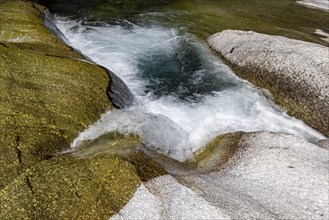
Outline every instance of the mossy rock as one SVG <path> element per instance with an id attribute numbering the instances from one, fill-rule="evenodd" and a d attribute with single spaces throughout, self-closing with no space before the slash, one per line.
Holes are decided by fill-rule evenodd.
<path id="1" fill-rule="evenodd" d="M 1 208 L 0 219 L 107 219 L 121 209 L 129 200 L 144 178 L 139 176 L 142 165 L 147 164 L 153 165 L 155 170 L 161 170 L 161 167 L 137 150 L 140 145 L 138 137 L 134 136 L 107 135 L 107 141 L 87 143 L 95 148 L 92 153 L 86 153 L 85 149 L 78 149 L 85 152 L 84 157 L 77 157 L 71 154 L 57 155 L 61 151 L 66 150 L 78 133 L 97 120 L 101 114 L 112 107 L 106 93 L 110 79 L 107 72 L 104 68 L 81 60 L 82 56 L 56 38 L 51 31 L 44 26 L 44 8 L 27 1 L 0 1 L 1 22 L 0 31 L 0 127 L 0 202 Z M 104 151 L 102 145 L 106 145 L 113 149 L 108 152 Z M 161 171 L 154 174 L 161 175 Z"/>
<path id="2" fill-rule="evenodd" d="M 72 153 L 75 157 L 84 158 L 88 158 L 97 156 L 102 154 L 113 155 L 120 155 L 123 157 L 133 165 L 142 181 L 147 181 L 162 175 L 168 174 L 167 173 L 164 168 L 157 162 L 153 159 L 142 152 L 143 147 L 138 136 L 133 134 L 128 135 L 124 135 L 116 132 L 110 132 L 102 135 L 94 140 L 85 141 L 78 146 Z"/>
<path id="3" fill-rule="evenodd" d="M 0 177 L 0 188 L 10 181 L 11 177 L 16 175 L 17 169 L 21 170 L 30 166 L 41 160 L 48 155 L 65 149 L 77 134 L 99 118 L 100 114 L 104 113 L 111 105 L 106 94 L 109 78 L 105 70 L 95 65 L 76 60 L 45 55 L 22 49 L 11 43 L 0 43 L 0 50 L 0 100 L 1 104 L 0 109 L 0 128 L 1 132 L 0 143 L 1 160 Z"/>
<path id="4" fill-rule="evenodd" d="M 134 167 L 120 156 L 115 156 L 101 155 L 91 158 L 78 159 L 70 155 L 60 155 L 43 161 L 27 170 L 6 187 L 0 191 L 0 204 L 1 208 L 0 219 L 107 219 L 111 216 L 119 211 L 130 199 L 141 182 Z"/>
<path id="5" fill-rule="evenodd" d="M 196 152 L 191 157 L 184 161 L 178 161 L 169 157 L 162 153 L 150 148 L 142 147 L 142 151 L 149 157 L 154 159 L 144 165 L 147 166 L 153 167 L 153 171 L 147 171 L 152 174 L 152 173 L 156 173 L 154 167 L 157 166 L 146 165 L 155 163 L 164 170 L 168 173 L 179 176 L 182 175 L 190 175 L 207 173 L 220 170 L 227 165 L 232 157 L 236 152 L 239 146 L 242 137 L 245 132 L 237 132 L 233 133 L 223 134 L 216 137 L 204 146 L 203 148 Z M 131 163 L 136 164 L 128 157 L 127 158 Z M 155 174 L 149 178 L 149 180 L 157 176 Z M 164 174 L 159 171 L 159 176 Z M 142 179 L 144 175 L 140 175 Z M 138 170 L 142 168 L 136 168 Z"/>
<path id="6" fill-rule="evenodd" d="M 62 41 L 55 36 L 53 32 L 44 25 L 45 21 L 45 14 L 46 8 L 31 2 L 15 0 L 0 0 L 0 24 L 1 22 L 0 31 L 0 41 L 16 43 L 28 49 L 30 49 L 36 52 L 44 53 L 53 55 L 64 56 L 72 58 L 82 58 L 82 56 L 63 43 Z"/>
<path id="7" fill-rule="evenodd" d="M 192 164 L 196 167 L 196 169 L 202 172 L 215 171 L 219 171 L 222 167 L 226 165 L 230 158 L 233 156 L 237 149 L 242 136 L 244 132 L 236 132 L 234 133 L 224 134 L 218 136 L 208 143 L 203 149 L 198 152 L 196 152 L 194 156 L 187 161 L 187 163 Z"/>
<path id="8" fill-rule="evenodd" d="M 328 42 L 321 40 L 321 36 L 314 33 L 316 29 L 324 30 L 328 29 L 329 18 L 328 13 L 323 11 L 305 7 L 296 3 L 296 0 L 286 0 L 282 1 L 274 0 L 233 0 L 202 0 L 175 0 L 162 11 L 178 12 L 185 11 L 189 12 L 171 20 L 174 22 L 179 18 L 179 24 L 188 28 L 189 31 L 200 37 L 200 39 L 205 39 L 211 35 L 228 29 L 247 30 L 274 35 L 279 35 L 291 38 L 322 44 L 328 46 Z"/>
<path id="9" fill-rule="evenodd" d="M 137 152 L 141 145 L 140 139 L 137 135 L 133 134 L 125 135 L 115 132 L 109 132 L 111 133 L 106 133 L 92 140 L 84 140 L 78 144 L 78 146 L 74 149 L 72 153 L 77 157 L 84 158 L 92 157 L 96 156 L 100 154 L 115 154 L 126 155 L 132 152 Z"/>
<path id="10" fill-rule="evenodd" d="M 0 219 L 107 219 L 118 212 L 130 199 L 142 181 L 147 181 L 167 173 L 158 163 L 141 151 L 141 144 L 137 135 L 124 135 L 114 132 L 105 134 L 94 140 L 84 142 L 79 146 L 68 153 L 56 155 L 52 155 L 26 170 L 4 188 L 0 192 L 0 209 L 1 207 Z"/>

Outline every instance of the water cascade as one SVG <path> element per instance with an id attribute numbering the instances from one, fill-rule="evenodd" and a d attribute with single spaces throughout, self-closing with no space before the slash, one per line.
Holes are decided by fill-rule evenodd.
<path id="1" fill-rule="evenodd" d="M 125 134 L 136 133 L 140 136 L 144 144 L 162 151 L 174 158 L 182 161 L 201 148 L 214 137 L 220 134 L 238 131 L 258 131 L 287 132 L 311 140 L 318 140 L 325 137 L 300 121 L 287 115 L 284 110 L 277 106 L 269 98 L 270 94 L 237 77 L 221 60 L 210 51 L 206 45 L 183 28 L 170 27 L 152 22 L 144 25 L 127 21 L 119 21 L 115 24 L 99 22 L 95 23 L 87 23 L 58 17 L 56 21 L 57 26 L 67 38 L 71 46 L 79 50 L 97 63 L 104 66 L 120 77 L 130 89 L 136 98 L 134 104 L 128 108 L 108 112 L 96 123 L 80 134 L 71 145 L 76 147 L 85 140 L 90 140 L 108 132 L 117 131 Z"/>

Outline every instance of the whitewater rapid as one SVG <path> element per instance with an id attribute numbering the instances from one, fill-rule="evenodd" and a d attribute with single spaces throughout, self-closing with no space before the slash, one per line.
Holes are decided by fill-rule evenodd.
<path id="1" fill-rule="evenodd" d="M 182 28 L 163 26 L 159 24 L 145 25 L 139 25 L 126 21 L 121 21 L 116 24 L 99 23 L 89 23 L 57 17 L 56 25 L 63 33 L 71 46 L 79 50 L 97 63 L 106 67 L 119 76 L 128 86 L 136 98 L 136 102 L 131 108 L 111 111 L 104 114 L 101 119 L 79 135 L 72 144 L 73 148 L 78 147 L 81 142 L 94 139 L 105 133 L 116 131 L 124 134 L 135 133 L 139 135 L 146 146 L 155 148 L 178 160 L 184 160 L 201 148 L 214 137 L 220 134 L 238 131 L 266 131 L 290 133 L 314 141 L 325 138 L 324 136 L 306 125 L 301 121 L 289 116 L 269 99 L 270 94 L 237 77 L 222 61 L 211 52 L 205 44 Z"/>

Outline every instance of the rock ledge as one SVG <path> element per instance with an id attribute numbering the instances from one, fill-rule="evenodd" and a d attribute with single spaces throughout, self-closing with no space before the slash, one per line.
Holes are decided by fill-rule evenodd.
<path id="1" fill-rule="evenodd" d="M 329 54 L 329 48 L 324 46 L 297 40 L 289 39 L 284 37 L 261 34 L 249 31 L 227 30 L 213 35 L 208 38 L 209 45 L 215 50 L 221 54 L 225 61 L 229 62 L 238 75 L 249 80 L 256 85 L 269 89 L 273 94 L 277 103 L 285 107 L 290 114 L 305 121 L 307 123 L 327 135 L 329 135 Z"/>

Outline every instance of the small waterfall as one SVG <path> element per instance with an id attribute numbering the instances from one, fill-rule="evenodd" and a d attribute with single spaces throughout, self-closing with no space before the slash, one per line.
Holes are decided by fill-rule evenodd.
<path id="1" fill-rule="evenodd" d="M 167 27 L 160 24 L 145 25 L 132 23 L 128 21 L 120 21 L 116 24 L 84 22 L 72 20 L 66 20 L 62 18 L 58 20 L 56 24 L 65 35 L 72 46 L 80 50 L 97 63 L 110 69 L 109 73 L 113 82 L 109 87 L 109 96 L 117 107 L 126 109 L 112 111 L 107 113 L 96 123 L 80 134 L 72 144 L 72 147 L 76 147 L 85 140 L 92 140 L 103 134 L 115 131 L 125 134 L 134 133 L 139 135 L 145 145 L 158 149 L 178 160 L 184 160 L 202 147 L 213 138 L 220 134 L 239 131 L 265 131 L 290 133 L 311 140 L 324 139 L 323 135 L 309 127 L 301 121 L 291 117 L 282 109 L 276 105 L 264 95 L 264 91 L 239 78 L 217 57 L 213 55 L 206 45 L 182 28 Z M 140 16 L 144 21 L 148 16 Z M 130 88 L 131 92 L 127 89 L 126 85 Z M 152 14 L 148 17 L 152 19 Z"/>
<path id="2" fill-rule="evenodd" d="M 114 106 L 119 109 L 126 108 L 132 105 L 135 99 L 134 96 L 130 90 L 124 82 L 116 75 L 108 69 L 106 67 L 100 66 L 105 69 L 110 79 L 110 82 L 107 89 L 107 94 L 109 98 L 113 105 Z M 54 25 L 55 19 L 52 14 L 49 13 L 49 11 L 46 11 L 45 16 L 45 26 L 52 30 L 55 35 L 60 39 L 67 44 L 69 44 L 69 41 L 62 32 L 58 29 L 56 25 Z M 72 49 L 81 54 L 84 59 L 89 62 L 97 65 L 97 63 L 95 62 L 89 57 L 76 48 L 72 48 Z"/>

